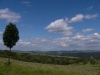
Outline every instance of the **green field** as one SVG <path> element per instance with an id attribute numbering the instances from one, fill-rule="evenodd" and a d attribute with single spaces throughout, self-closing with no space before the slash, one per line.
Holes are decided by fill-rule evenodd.
<path id="1" fill-rule="evenodd" d="M 71 65 L 59 65 L 45 64 L 35 63 L 27 62 L 19 61 L 11 59 L 11 64 L 10 68 L 8 65 L 7 67 L 6 61 L 7 63 L 7 58 L 0 58 L 0 75 L 100 75 L 100 67 L 94 66 L 96 67 L 92 66 L 87 66 L 79 65 L 75 66 Z"/>

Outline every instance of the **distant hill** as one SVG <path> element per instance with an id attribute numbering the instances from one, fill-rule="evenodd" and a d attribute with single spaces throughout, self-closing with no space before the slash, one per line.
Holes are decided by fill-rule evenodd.
<path id="1" fill-rule="evenodd" d="M 28 53 L 37 55 L 40 54 L 40 55 L 43 54 L 57 56 L 68 56 L 75 57 L 86 58 L 90 58 L 92 56 L 97 59 L 100 59 L 100 50 L 84 50 L 80 51 L 80 50 L 66 51 L 29 51 L 15 50 L 11 50 L 14 52 L 24 53 Z"/>
<path id="2" fill-rule="evenodd" d="M 42 54 L 40 53 L 45 54 L 57 56 L 70 56 L 75 57 L 86 58 L 90 58 L 92 56 L 97 59 L 100 59 L 100 50 L 86 50 L 84 51 L 75 50 L 71 51 L 28 51 L 34 53 L 38 53 Z"/>

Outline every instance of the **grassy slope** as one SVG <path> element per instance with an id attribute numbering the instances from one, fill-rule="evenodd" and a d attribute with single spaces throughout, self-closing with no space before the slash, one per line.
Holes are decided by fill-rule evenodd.
<path id="1" fill-rule="evenodd" d="M 76 66 L 68 65 L 70 66 L 58 65 L 44 64 L 37 63 L 23 62 L 24 61 L 11 60 L 12 63 L 10 67 L 8 67 L 3 63 L 7 62 L 7 59 L 5 58 L 0 58 L 0 75 L 100 75 L 100 71 L 99 73 L 100 69 L 100 67 L 86 66 Z"/>

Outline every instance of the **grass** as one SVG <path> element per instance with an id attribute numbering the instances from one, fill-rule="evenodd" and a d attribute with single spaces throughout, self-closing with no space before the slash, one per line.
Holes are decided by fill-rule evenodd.
<path id="1" fill-rule="evenodd" d="M 11 59 L 11 66 L 7 66 L 6 61 L 7 63 L 7 58 L 0 58 L 0 75 L 100 75 L 100 74 L 99 70 L 100 72 L 100 67 L 95 66 L 97 67 L 91 66 L 84 66 L 78 65 L 80 66 L 66 65 L 57 65 L 47 64 L 35 63 L 27 62 L 19 61 Z"/>

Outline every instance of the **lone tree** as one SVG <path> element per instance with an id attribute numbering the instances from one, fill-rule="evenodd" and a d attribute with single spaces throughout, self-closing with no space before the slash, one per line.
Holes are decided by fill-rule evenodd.
<path id="1" fill-rule="evenodd" d="M 9 48 L 10 48 L 9 54 L 8 63 L 10 66 L 10 60 L 11 48 L 16 45 L 16 43 L 19 39 L 19 32 L 15 24 L 11 23 L 9 23 L 6 27 L 4 32 L 3 35 L 3 39 L 4 45 L 5 45 Z"/>

